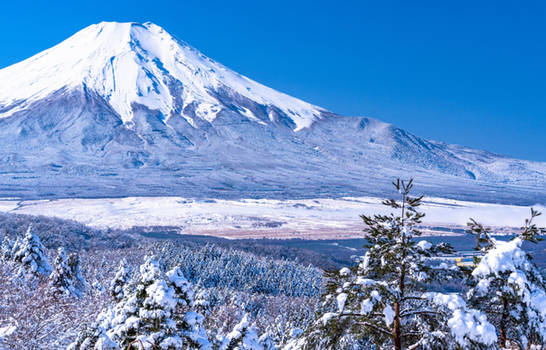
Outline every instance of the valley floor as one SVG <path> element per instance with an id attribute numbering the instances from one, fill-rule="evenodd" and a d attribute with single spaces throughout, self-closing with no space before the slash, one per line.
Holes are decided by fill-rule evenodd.
<path id="1" fill-rule="evenodd" d="M 103 198 L 85 199 L 81 198 L 48 200 L 28 200 L 4 199 L 0 201 L 0 211 L 12 213 L 50 216 L 74 220 L 93 227 L 123 229 L 138 226 L 163 226 L 174 227 L 180 234 L 207 235 L 228 238 L 267 238 L 286 239 L 290 238 L 313 239 L 342 239 L 362 237 L 362 223 L 359 214 L 385 214 L 389 213 L 378 198 L 367 197 L 330 199 L 280 200 L 256 199 L 228 200 L 221 199 L 196 200 L 178 197 L 127 197 L 125 198 Z M 529 214 L 529 207 L 470 202 L 438 198 L 426 198 L 421 209 L 427 214 L 423 222 L 423 231 L 428 235 L 463 235 L 467 221 L 471 217 L 494 228 L 496 234 L 509 234 L 522 224 L 524 220 Z M 537 225 L 546 227 L 546 215 L 537 218 Z M 545 208 L 537 205 L 538 210 L 544 212 Z"/>

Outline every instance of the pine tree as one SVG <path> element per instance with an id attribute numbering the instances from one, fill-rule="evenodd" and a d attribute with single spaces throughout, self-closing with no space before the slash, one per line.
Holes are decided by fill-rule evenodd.
<path id="1" fill-rule="evenodd" d="M 468 228 L 466 232 L 476 237 L 476 245 L 474 250 L 478 251 L 482 251 L 483 247 L 484 244 L 486 249 L 492 246 L 493 242 L 491 236 L 491 229 L 482 225 L 482 224 L 471 218 L 467 224 Z"/>
<path id="2" fill-rule="evenodd" d="M 210 349 L 211 347 L 203 324 L 204 318 L 201 314 L 195 311 L 194 292 L 192 284 L 185 278 L 180 268 L 176 267 L 166 273 L 169 286 L 174 289 L 176 304 L 173 318 L 177 321 L 177 329 L 182 332 L 185 342 L 184 349 Z"/>
<path id="3" fill-rule="evenodd" d="M 254 326 L 250 324 L 249 317 L 246 313 L 241 320 L 234 328 L 226 337 L 221 345 L 220 350 L 264 350 L 264 347 L 260 343 Z"/>
<path id="4" fill-rule="evenodd" d="M 72 278 L 73 280 L 73 284 L 77 290 L 83 292 L 87 288 L 87 284 L 82 274 L 81 269 L 81 261 L 80 256 L 75 252 L 71 252 L 68 257 L 68 265 L 70 269 Z"/>
<path id="5" fill-rule="evenodd" d="M 265 331 L 259 338 L 259 342 L 262 346 L 264 350 L 278 350 L 279 348 L 275 339 L 274 335 L 268 330 Z"/>
<path id="6" fill-rule="evenodd" d="M 122 300 L 124 296 L 124 289 L 130 281 L 131 277 L 131 272 L 130 268 L 127 263 L 126 259 L 122 259 L 118 269 L 113 280 L 111 281 L 109 291 L 110 289 L 110 294 L 117 303 Z"/>
<path id="7" fill-rule="evenodd" d="M 537 227 L 532 221 L 541 214 L 531 208 L 531 218 L 526 220 L 519 234 L 508 242 L 498 241 L 489 237 L 489 244 L 484 247 L 479 247 L 484 255 L 477 263 L 471 274 L 470 281 L 472 287 L 468 293 L 469 302 L 487 314 L 489 319 L 496 327 L 499 332 L 499 344 L 501 348 L 505 348 L 510 344 L 516 344 L 523 349 L 527 349 L 528 344 L 542 345 L 546 344 L 546 282 L 529 254 L 522 249 L 523 241 L 534 242 L 540 240 L 539 235 L 546 233 L 546 229 Z M 482 225 L 470 226 L 470 231 L 474 231 Z"/>
<path id="8" fill-rule="evenodd" d="M 79 336 L 75 343 L 71 345 L 71 349 L 123 349 L 140 346 L 145 349 L 207 349 L 211 348 L 202 324 L 203 316 L 193 311 L 193 292 L 191 284 L 186 280 L 178 268 L 172 270 L 165 274 L 161 270 L 160 264 L 152 258 L 147 258 L 145 263 L 140 268 L 140 276 L 134 290 L 128 291 L 124 297 L 115 307 L 104 310 L 99 316 L 95 324 L 83 334 Z"/>
<path id="9" fill-rule="evenodd" d="M 52 269 L 45 254 L 45 249 L 38 236 L 31 232 L 31 226 L 29 226 L 23 240 L 17 240 L 13 248 L 13 260 L 21 264 L 18 274 L 19 276 L 23 276 L 27 273 L 29 273 L 40 276 L 45 276 L 49 275 Z"/>
<path id="10" fill-rule="evenodd" d="M 2 259 L 6 261 L 9 261 L 13 259 L 13 252 L 14 242 L 9 238 L 10 237 L 6 234 L 5 233 L 0 244 L 0 259 Z"/>
<path id="11" fill-rule="evenodd" d="M 75 254 L 71 254 L 67 257 L 66 253 L 63 247 L 59 247 L 53 270 L 49 277 L 49 282 L 52 292 L 57 295 L 61 295 L 81 297 L 86 284 L 81 274 L 79 257 Z"/>
<path id="12" fill-rule="evenodd" d="M 415 241 L 421 234 L 417 227 L 425 214 L 418 211 L 422 198 L 410 196 L 413 183 L 398 180 L 394 185 L 400 196 L 400 200 L 389 199 L 382 203 L 399 213 L 387 215 L 361 216 L 365 225 L 365 237 L 368 242 L 366 254 L 358 260 L 358 265 L 351 269 L 347 268 L 329 274 L 330 279 L 324 299 L 324 310 L 315 324 L 306 332 L 304 340 L 291 348 L 316 349 L 354 349 L 354 344 L 372 342 L 379 349 L 472 349 L 488 348 L 496 342 L 495 330 L 482 313 L 467 308 L 464 300 L 457 295 L 428 292 L 426 284 L 436 280 L 449 278 L 449 271 L 429 266 L 426 259 L 453 251 L 447 244 L 434 245 L 426 241 Z"/>

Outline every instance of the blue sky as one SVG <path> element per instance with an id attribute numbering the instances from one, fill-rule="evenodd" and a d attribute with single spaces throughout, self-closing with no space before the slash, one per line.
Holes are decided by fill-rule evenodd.
<path id="1" fill-rule="evenodd" d="M 465 145 L 525 159 L 546 161 L 546 3 L 541 1 L 456 1 L 409 2 L 405 1 L 182 1 L 139 0 L 129 1 L 27 1 L 3 3 L 0 13 L 0 67 L 8 66 L 52 46 L 88 25 L 102 21 L 151 21 L 225 65 L 264 84 L 335 112 L 347 115 L 364 115 L 392 123 L 425 138 Z"/>

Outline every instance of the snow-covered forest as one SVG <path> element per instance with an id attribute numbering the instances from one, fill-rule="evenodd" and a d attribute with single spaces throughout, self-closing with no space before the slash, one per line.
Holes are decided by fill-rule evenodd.
<path id="1" fill-rule="evenodd" d="M 469 219 L 467 234 L 475 237 L 474 255 L 467 264 L 455 264 L 449 259 L 458 253 L 446 242 L 428 242 L 418 229 L 424 214 L 420 210 L 422 197 L 412 195 L 412 182 L 396 181 L 394 198 L 383 203 L 391 209 L 391 215 L 361 215 L 363 234 L 368 243 L 365 255 L 355 257 L 353 265 L 329 270 L 314 255 L 279 250 L 191 243 L 180 240 L 147 238 L 136 231 L 99 230 L 69 221 L 33 216 L 0 214 L 0 349 L 261 349 L 265 350 L 286 349 L 544 349 L 546 342 L 546 277 L 522 244 L 537 243 L 546 232 L 532 221 L 541 214 L 533 210 L 520 229 L 508 240 L 496 240 L 492 230 L 480 224 L 478 218 Z"/>

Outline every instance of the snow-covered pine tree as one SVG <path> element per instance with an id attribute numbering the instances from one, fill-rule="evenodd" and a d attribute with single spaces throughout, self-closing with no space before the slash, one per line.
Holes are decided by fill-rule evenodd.
<path id="1" fill-rule="evenodd" d="M 314 308 L 309 308 L 297 310 L 293 310 L 294 301 L 290 299 L 286 300 L 280 300 L 274 305 L 280 309 L 278 310 L 283 310 L 273 321 L 265 325 L 263 333 L 260 336 L 259 340 L 265 350 L 275 350 L 284 348 L 284 346 L 293 340 L 300 337 L 304 330 L 299 327 L 307 328 L 314 320 L 315 312 Z"/>
<path id="2" fill-rule="evenodd" d="M 23 240 L 18 240 L 13 248 L 13 260 L 18 263 L 20 263 L 20 267 L 18 273 L 19 276 L 23 276 L 27 273 L 29 273 L 40 276 L 46 276 L 50 274 L 52 269 L 45 254 L 45 249 L 38 236 L 31 232 L 31 226 L 29 226 Z"/>
<path id="3" fill-rule="evenodd" d="M 81 274 L 80 267 L 80 257 L 73 253 L 68 256 L 67 255 L 63 247 L 59 247 L 53 270 L 49 277 L 49 284 L 51 289 L 54 294 L 68 296 L 81 297 L 85 287 L 85 282 Z"/>
<path id="4" fill-rule="evenodd" d="M 117 303 L 122 300 L 124 296 L 124 289 L 130 281 L 131 277 L 131 270 L 125 258 L 121 260 L 121 261 L 118 269 L 113 279 L 110 284 L 110 289 L 109 287 L 110 294 Z"/>
<path id="5" fill-rule="evenodd" d="M 68 257 L 68 265 L 70 269 L 72 276 L 73 280 L 73 284 L 77 290 L 83 292 L 87 288 L 87 284 L 82 274 L 81 269 L 81 261 L 80 256 L 75 252 L 71 252 Z"/>
<path id="6" fill-rule="evenodd" d="M 483 247 L 487 248 L 492 246 L 493 242 L 491 238 L 491 229 L 482 225 L 482 224 L 471 218 L 467 224 L 468 228 L 466 232 L 476 237 L 476 245 L 474 250 L 478 251 L 482 251 Z"/>
<path id="7" fill-rule="evenodd" d="M 410 197 L 413 182 L 397 181 L 394 185 L 400 196 L 400 200 L 388 199 L 383 203 L 399 213 L 387 215 L 361 216 L 365 224 L 365 237 L 368 242 L 366 254 L 358 260 L 359 264 L 352 269 L 346 268 L 331 274 L 324 300 L 325 309 L 315 324 L 306 331 L 303 339 L 292 343 L 290 349 L 355 349 L 354 344 L 370 342 L 375 344 L 375 349 L 470 349 L 491 348 L 497 341 L 494 328 L 479 311 L 468 309 L 464 300 L 459 295 L 428 292 L 426 282 L 449 278 L 448 270 L 430 267 L 427 263 L 428 258 L 453 251 L 447 244 L 434 245 L 426 241 L 416 242 L 415 238 L 422 234 L 417 227 L 424 215 L 417 210 L 423 197 Z"/>
<path id="8" fill-rule="evenodd" d="M 245 314 L 241 320 L 234 328 L 225 338 L 221 345 L 220 350 L 264 350 L 264 347 L 260 344 L 258 336 L 255 328 L 250 322 L 248 314 Z"/>
<path id="9" fill-rule="evenodd" d="M 276 341 L 274 336 L 271 331 L 267 330 L 259 337 L 259 342 L 262 346 L 264 350 L 278 350 L 279 348 Z"/>
<path id="10" fill-rule="evenodd" d="M 89 329 L 85 330 L 71 346 L 70 349 L 126 349 L 131 348 L 158 349 L 210 349 L 211 347 L 202 324 L 203 317 L 192 310 L 193 304 L 193 292 L 190 284 L 183 276 L 178 268 L 171 270 L 165 275 L 162 271 L 159 262 L 149 256 L 144 264 L 140 266 L 140 276 L 134 290 L 128 291 L 122 300 L 113 308 L 106 309 L 99 315 L 95 324 Z"/>
<path id="11" fill-rule="evenodd" d="M 0 244 L 0 259 L 2 259 L 6 261 L 12 260 L 13 256 L 12 254 L 13 250 L 14 243 L 9 237 L 6 232 L 2 237 L 2 241 Z"/>
<path id="12" fill-rule="evenodd" d="M 167 272 L 167 279 L 169 287 L 174 289 L 176 304 L 173 319 L 176 321 L 177 327 L 184 339 L 184 349 L 210 349 L 211 345 L 209 341 L 203 324 L 204 318 L 201 314 L 195 311 L 194 292 L 192 284 L 185 278 L 180 268 L 176 267 Z"/>
<path id="13" fill-rule="evenodd" d="M 287 315 L 280 314 L 269 324 L 267 324 L 262 335 L 261 335 L 259 339 L 261 343 L 265 350 L 276 350 L 280 348 L 282 344 L 287 343 L 290 338 L 290 335 L 286 328 L 290 327 L 289 326 L 286 320 Z"/>
<path id="14" fill-rule="evenodd" d="M 546 340 L 546 285 L 545 280 L 527 252 L 521 248 L 524 241 L 537 242 L 542 234 L 546 234 L 546 229 L 537 227 L 532 221 L 541 214 L 531 208 L 531 218 L 527 219 L 519 234 L 508 242 L 501 241 L 489 238 L 490 244 L 479 248 L 484 254 L 473 270 L 470 278 L 471 288 L 468 293 L 469 303 L 487 314 L 488 318 L 496 327 L 499 333 L 499 344 L 502 349 L 512 345 L 516 345 L 521 349 L 527 349 L 529 344 L 545 346 Z M 471 225 L 469 230 L 475 232 L 481 225 Z M 486 230 L 486 236 L 490 238 L 490 232 Z"/>

